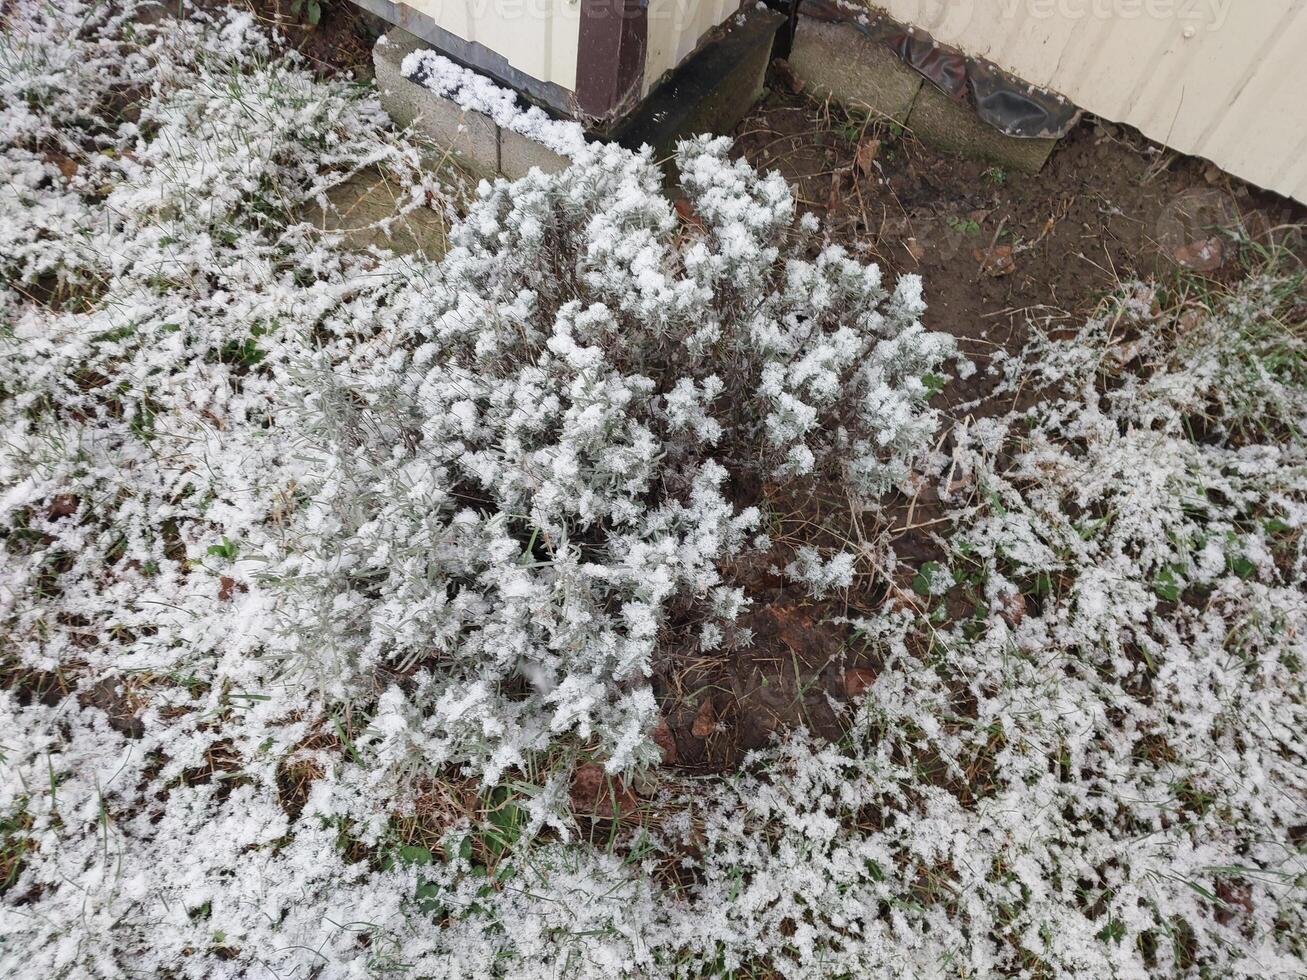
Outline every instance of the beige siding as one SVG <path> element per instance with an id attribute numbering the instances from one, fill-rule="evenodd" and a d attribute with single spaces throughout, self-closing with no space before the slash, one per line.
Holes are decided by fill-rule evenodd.
<path id="1" fill-rule="evenodd" d="M 479 44 L 503 56 L 514 68 L 541 81 L 552 83 L 570 91 L 575 91 L 580 17 L 580 0 L 403 0 L 406 6 L 432 19 L 440 28 L 466 41 Z"/>
<path id="2" fill-rule="evenodd" d="M 695 50 L 704 35 L 723 22 L 741 7 L 741 0 L 648 0 L 647 47 L 643 91 L 646 95 L 662 76 L 680 63 Z"/>
<path id="3" fill-rule="evenodd" d="M 1132 124 L 1149 137 L 1185 153 L 1202 156 L 1248 181 L 1307 203 L 1307 0 L 878 0 L 892 18 L 922 28 L 939 40 L 993 61 L 1028 81 L 1060 92 L 1085 109 L 1110 120 Z"/>

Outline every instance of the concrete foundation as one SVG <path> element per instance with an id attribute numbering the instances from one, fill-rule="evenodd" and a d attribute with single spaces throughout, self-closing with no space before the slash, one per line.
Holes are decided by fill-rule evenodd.
<path id="1" fill-rule="evenodd" d="M 635 149 L 646 143 L 653 148 L 656 160 L 672 158 L 678 140 L 704 133 L 731 134 L 761 96 L 776 34 L 785 19 L 771 10 L 754 8 L 739 20 L 733 20 L 654 89 L 632 116 L 611 134 L 620 144 Z"/>
<path id="2" fill-rule="evenodd" d="M 399 28 L 393 28 L 379 39 L 373 51 L 377 90 L 383 106 L 399 126 L 410 127 L 452 153 L 462 165 L 482 176 L 504 175 L 514 179 L 523 177 L 533 166 L 552 173 L 567 166 L 567 159 L 529 138 L 498 126 L 491 118 L 481 113 L 467 110 L 404 76 L 401 67 L 404 58 L 412 52 L 431 48 L 430 44 Z"/>
<path id="3" fill-rule="evenodd" d="M 931 146 L 960 155 L 993 163 L 1009 169 L 1027 173 L 1038 173 L 1057 143 L 1055 139 L 1017 138 L 1004 135 L 979 119 L 969 105 L 961 104 L 951 99 L 933 85 L 925 84 L 915 100 L 908 118 L 907 128 L 919 139 Z"/>
<path id="4" fill-rule="evenodd" d="M 901 61 L 886 45 L 869 37 L 852 24 L 826 21 L 800 16 L 789 61 L 799 77 L 809 85 L 813 96 L 828 97 L 846 107 L 897 121 L 929 146 L 1024 172 L 1038 172 L 1057 143 L 1052 139 L 1026 139 L 1004 135 L 979 119 L 969 105 L 955 102 Z"/>
<path id="5" fill-rule="evenodd" d="M 608 132 L 594 134 L 596 138 L 612 140 L 633 148 L 648 143 L 659 160 L 672 156 L 677 140 L 701 133 L 731 133 L 761 94 L 776 32 L 785 19 L 768 9 L 752 9 L 743 18 L 735 19 L 665 79 L 628 118 Z M 526 175 L 533 166 L 552 173 L 568 165 L 567 159 L 531 139 L 501 127 L 482 113 L 468 111 L 404 76 L 401 67 L 407 54 L 432 47 L 428 42 L 395 27 L 377 41 L 373 54 L 377 86 L 382 104 L 400 126 L 409 126 L 451 152 L 462 165 L 483 176 L 503 175 L 515 180 Z"/>
<path id="6" fill-rule="evenodd" d="M 553 173 L 565 168 L 568 164 L 568 159 L 536 141 L 513 131 L 499 128 L 499 145 L 498 172 L 512 180 L 522 178 L 533 168 L 537 168 L 547 173 Z"/>
<path id="7" fill-rule="evenodd" d="M 818 98 L 830 98 L 842 105 L 906 125 L 914 102 L 923 84 L 922 77 L 904 64 L 886 46 L 867 37 L 850 24 L 822 21 L 801 16 L 788 60 L 799 76 L 809 87 L 809 93 Z"/>

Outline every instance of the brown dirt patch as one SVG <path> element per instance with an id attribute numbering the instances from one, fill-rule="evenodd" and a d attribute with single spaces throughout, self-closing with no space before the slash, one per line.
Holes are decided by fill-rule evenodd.
<path id="1" fill-rule="evenodd" d="M 850 643 L 850 628 L 834 621 L 847 612 L 841 603 L 809 601 L 800 589 L 778 585 L 747 589 L 754 603 L 738 620 L 738 626 L 751 631 L 754 639 L 749 646 L 731 650 L 673 653 L 654 676 L 654 688 L 666 715 L 659 744 L 670 742 L 673 751 L 664 753 L 680 768 L 697 771 L 718 771 L 735 768 L 748 752 L 766 747 L 775 735 L 802 727 L 826 739 L 837 740 L 844 734 L 843 707 L 874 680 L 879 667 L 858 644 Z"/>
<path id="2" fill-rule="evenodd" d="M 783 79 L 773 79 L 772 90 L 737 129 L 737 152 L 760 170 L 777 170 L 796 188 L 802 208 L 820 216 L 830 237 L 865 258 L 877 261 L 889 276 L 917 272 L 925 280 L 926 326 L 953 334 L 982 370 L 996 344 L 1013 350 L 1023 342 L 1028 319 L 1082 320 L 1105 292 L 1130 279 L 1175 276 L 1177 253 L 1210 256 L 1208 222 L 1233 218 L 1254 234 L 1307 220 L 1307 209 L 1234 179 L 1203 160 L 1181 156 L 1150 143 L 1133 130 L 1113 124 L 1084 120 L 1060 143 L 1041 172 L 1031 176 L 933 150 L 896 126 L 848 115 L 839 108 L 787 92 Z M 1227 242 L 1209 275 L 1217 279 L 1238 278 L 1237 248 Z M 987 388 L 983 372 L 949 388 L 953 403 L 974 399 Z"/>
<path id="3" fill-rule="evenodd" d="M 217 8 L 234 4 L 248 8 L 264 28 L 277 32 L 306 59 L 314 70 L 326 76 L 350 75 L 361 83 L 373 79 L 372 46 L 389 25 L 346 0 L 320 0 L 320 19 L 316 25 L 309 23 L 305 5 L 293 12 L 293 0 L 202 0 Z M 176 0 L 164 0 L 166 6 L 172 5 Z"/>

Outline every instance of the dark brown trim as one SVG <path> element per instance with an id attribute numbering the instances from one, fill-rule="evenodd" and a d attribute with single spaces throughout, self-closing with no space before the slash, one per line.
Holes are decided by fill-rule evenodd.
<path id="1" fill-rule="evenodd" d="M 602 124 L 613 121 L 638 102 L 643 82 L 647 41 L 648 0 L 581 0 L 576 87 L 575 92 L 578 110 L 582 116 Z"/>

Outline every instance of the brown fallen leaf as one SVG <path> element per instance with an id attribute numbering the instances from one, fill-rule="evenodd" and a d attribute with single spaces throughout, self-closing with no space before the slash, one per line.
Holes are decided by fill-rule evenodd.
<path id="1" fill-rule="evenodd" d="M 1110 360 L 1118 367 L 1124 367 L 1136 358 L 1142 350 L 1141 341 L 1135 340 L 1127 343 L 1117 343 L 1110 346 L 1105 353 L 1106 358 Z"/>
<path id="2" fill-rule="evenodd" d="M 876 672 L 867 667 L 852 667 L 845 670 L 843 684 L 845 696 L 850 699 L 858 697 L 874 682 L 877 676 Z"/>
<path id="3" fill-rule="evenodd" d="M 573 808 L 577 813 L 593 817 L 617 819 L 624 814 L 634 813 L 639 807 L 639 799 L 619 777 L 610 776 L 599 763 L 588 762 L 579 765 L 573 773 L 570 790 L 570 796 Z"/>
<path id="4" fill-rule="evenodd" d="M 843 200 L 842 187 L 844 176 L 850 171 L 843 169 L 839 169 L 832 173 L 831 179 L 831 183 L 826 204 L 828 212 L 837 210 Z"/>
<path id="5" fill-rule="evenodd" d="M 993 246 L 987 249 L 973 248 L 973 256 L 980 265 L 980 269 L 983 274 L 995 277 L 999 277 L 1009 274 L 1015 270 L 1015 263 L 1012 257 L 1012 246 L 1005 244 Z"/>
<path id="6" fill-rule="evenodd" d="M 874 163 L 880 151 L 881 143 L 879 139 L 870 138 L 860 144 L 856 153 L 855 160 L 857 166 L 865 176 L 871 176 L 874 169 Z"/>
<path id="7" fill-rule="evenodd" d="M 925 247 L 914 237 L 908 237 L 903 243 L 905 248 L 916 262 L 921 262 L 926 253 Z"/>
<path id="8" fill-rule="evenodd" d="M 691 726 L 691 732 L 696 738 L 705 739 L 715 730 L 717 723 L 717 711 L 711 696 L 705 700 L 696 714 Z"/>
<path id="9" fill-rule="evenodd" d="M 1213 236 L 1209 238 L 1177 246 L 1172 253 L 1175 260 L 1182 267 L 1200 272 L 1209 272 L 1220 268 L 1225 263 L 1225 249 L 1222 241 L 1219 237 Z"/>
<path id="10" fill-rule="evenodd" d="M 76 175 L 79 169 L 79 165 L 68 156 L 61 154 L 46 152 L 43 157 L 46 162 L 56 166 L 64 178 L 70 179 Z"/>
<path id="11" fill-rule="evenodd" d="M 1216 895 L 1220 902 L 1215 911 L 1215 918 L 1223 925 L 1229 926 L 1244 915 L 1251 915 L 1254 911 L 1251 887 L 1244 882 L 1222 878 L 1216 884 Z"/>
<path id="12" fill-rule="evenodd" d="M 674 202 L 674 208 L 683 221 L 690 226 L 697 229 L 704 229 L 706 225 L 702 217 L 698 215 L 690 201 L 684 197 L 678 197 Z"/>
<path id="13" fill-rule="evenodd" d="M 802 92 L 806 83 L 787 60 L 778 58 L 773 61 L 772 65 L 775 77 L 787 91 L 793 94 L 798 94 Z"/>
<path id="14" fill-rule="evenodd" d="M 678 757 L 677 748 L 673 732 L 666 719 L 661 718 L 652 733 L 652 738 L 662 751 L 662 761 L 664 765 L 670 765 L 675 763 Z"/>
<path id="15" fill-rule="evenodd" d="M 58 519 L 64 517 L 76 515 L 81 501 L 77 495 L 69 493 L 55 495 L 52 499 L 47 511 L 49 519 Z"/>
<path id="16" fill-rule="evenodd" d="M 248 591 L 247 587 L 233 578 L 226 576 L 220 576 L 219 585 L 218 597 L 220 601 L 229 601 L 236 592 L 244 592 Z"/>
<path id="17" fill-rule="evenodd" d="M 1019 624 L 1025 619 L 1027 609 L 1025 597 L 1018 592 L 1013 591 L 1000 594 L 997 600 L 997 610 L 1001 618 L 1013 627 Z"/>
<path id="18" fill-rule="evenodd" d="M 1182 334 L 1192 330 L 1200 325 L 1205 315 L 1205 311 L 1198 307 L 1191 306 L 1184 311 L 1177 320 L 1177 330 Z"/>

